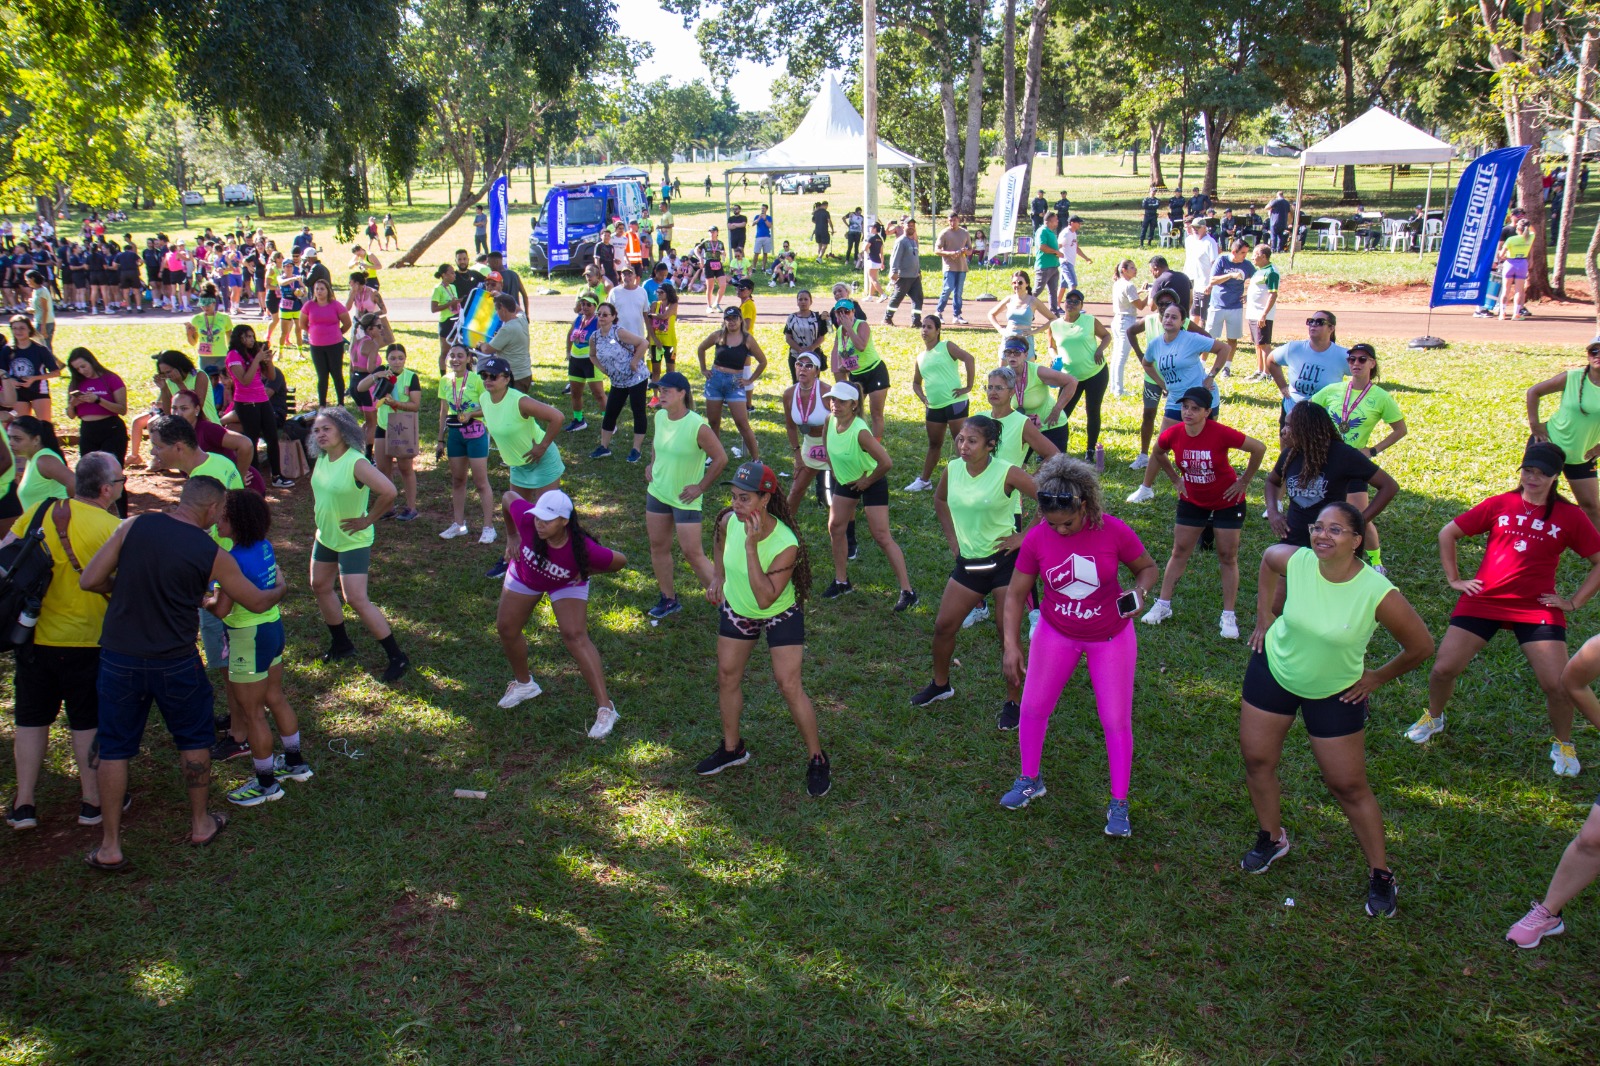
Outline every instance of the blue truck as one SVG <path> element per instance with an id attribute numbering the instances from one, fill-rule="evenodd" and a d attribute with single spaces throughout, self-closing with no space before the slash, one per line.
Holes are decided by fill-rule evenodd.
<path id="1" fill-rule="evenodd" d="M 564 271 L 581 271 L 593 258 L 594 247 L 611 220 L 619 218 L 626 222 L 641 219 L 645 208 L 643 182 L 631 179 L 604 179 L 590 182 L 556 184 L 549 188 L 529 238 L 529 266 L 534 271 L 549 274 Z"/>

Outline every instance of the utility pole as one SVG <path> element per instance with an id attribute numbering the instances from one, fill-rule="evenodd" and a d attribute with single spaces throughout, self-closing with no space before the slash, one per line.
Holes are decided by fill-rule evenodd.
<path id="1" fill-rule="evenodd" d="M 868 292 L 865 248 L 877 220 L 878 204 L 878 112 L 876 56 L 876 0 L 863 0 L 863 67 L 864 73 L 863 102 L 865 137 L 864 195 L 863 199 L 864 211 L 862 244 L 863 254 L 862 293 Z"/>

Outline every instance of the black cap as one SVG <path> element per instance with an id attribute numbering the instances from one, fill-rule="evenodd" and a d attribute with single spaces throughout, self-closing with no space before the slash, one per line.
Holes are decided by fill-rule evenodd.
<path id="1" fill-rule="evenodd" d="M 476 369 L 480 377 L 489 376 L 505 375 L 509 377 L 513 375 L 512 369 L 508 361 L 498 356 L 490 356 L 479 359 L 476 365 Z"/>
<path id="2" fill-rule="evenodd" d="M 1180 404 L 1184 402 L 1191 402 L 1209 411 L 1213 406 L 1214 398 L 1209 390 L 1203 387 L 1197 386 L 1186 390 L 1180 397 Z"/>
<path id="3" fill-rule="evenodd" d="M 1561 448 L 1547 441 L 1532 442 L 1527 446 L 1521 464 L 1523 468 L 1531 467 L 1550 477 L 1560 474 L 1565 464 L 1565 454 Z"/>

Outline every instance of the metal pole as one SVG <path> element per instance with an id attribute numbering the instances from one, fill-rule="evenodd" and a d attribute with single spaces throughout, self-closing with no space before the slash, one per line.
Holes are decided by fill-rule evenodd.
<path id="1" fill-rule="evenodd" d="M 1419 249 L 1419 260 L 1423 257 L 1426 244 L 1427 229 L 1431 206 L 1431 195 L 1434 173 L 1434 164 L 1429 164 L 1428 181 L 1425 193 L 1424 212 L 1422 230 L 1418 233 Z M 1431 307 L 1430 309 L 1430 322 L 1431 320 Z"/>
<path id="2" fill-rule="evenodd" d="M 863 114 L 865 137 L 863 242 L 870 240 L 878 213 L 878 115 L 876 49 L 876 0 L 863 0 Z M 869 291 L 866 273 L 867 256 L 863 255 L 863 268 L 861 291 Z"/>
<path id="3" fill-rule="evenodd" d="M 1300 169 L 1295 206 L 1291 228 L 1289 235 L 1290 249 L 1290 267 L 1294 266 L 1297 249 L 1297 242 L 1305 178 L 1305 168 L 1302 160 L 1302 165 Z"/>

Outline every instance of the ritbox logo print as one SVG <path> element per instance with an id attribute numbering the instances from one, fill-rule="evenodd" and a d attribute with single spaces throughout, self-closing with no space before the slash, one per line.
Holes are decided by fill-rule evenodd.
<path id="1" fill-rule="evenodd" d="M 1101 606 L 1090 607 L 1084 601 L 1098 592 L 1101 585 L 1095 558 L 1072 554 L 1055 567 L 1045 571 L 1044 578 L 1049 587 L 1066 600 L 1054 603 L 1053 609 L 1067 618 L 1090 619 L 1100 616 Z"/>

